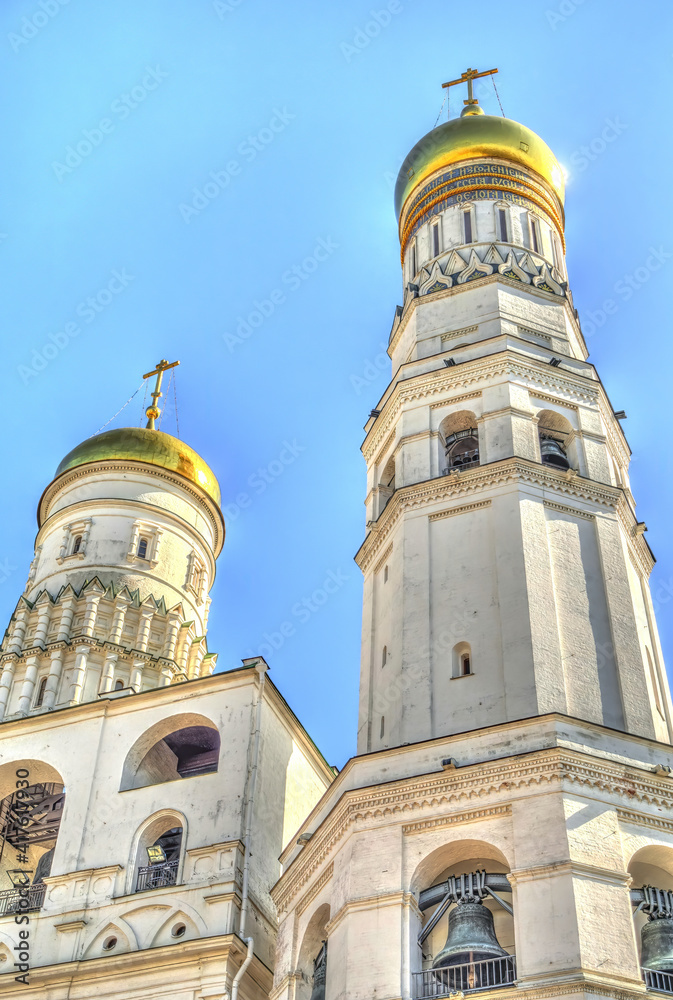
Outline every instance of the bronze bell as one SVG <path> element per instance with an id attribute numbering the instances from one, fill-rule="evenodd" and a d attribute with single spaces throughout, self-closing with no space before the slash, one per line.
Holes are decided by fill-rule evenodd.
<path id="1" fill-rule="evenodd" d="M 314 965 L 313 988 L 310 1000 L 325 1000 L 326 978 L 327 942 L 323 942 L 323 947 L 314 961 Z"/>
<path id="2" fill-rule="evenodd" d="M 437 969 L 457 965 L 504 957 L 509 955 L 499 944 L 495 934 L 492 912 L 480 902 L 460 902 L 449 911 L 447 940 L 443 948 L 433 962 L 433 969 Z"/>
<path id="3" fill-rule="evenodd" d="M 673 917 L 662 917 L 654 919 L 649 919 L 647 923 L 643 925 L 641 932 L 642 949 L 641 954 L 641 967 L 661 972 L 673 973 Z"/>

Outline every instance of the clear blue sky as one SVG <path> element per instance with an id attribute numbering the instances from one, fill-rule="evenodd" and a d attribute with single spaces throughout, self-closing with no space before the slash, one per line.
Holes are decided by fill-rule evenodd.
<path id="1" fill-rule="evenodd" d="M 646 0 L 636 9 L 622 0 L 538 0 L 514 7 L 484 0 L 478 7 L 445 0 L 318 3 L 212 0 L 5 0 L 0 11 L 4 167 L 0 247 L 2 259 L 3 535 L 0 551 L 0 618 L 6 623 L 24 584 L 32 553 L 36 503 L 62 456 L 116 413 L 158 358 L 181 359 L 177 380 L 181 436 L 206 458 L 219 475 L 227 507 L 246 492 L 249 505 L 228 512 L 228 534 L 214 591 L 208 643 L 226 670 L 257 650 L 287 620 L 296 628 L 269 657 L 272 677 L 328 758 L 340 766 L 355 749 L 362 579 L 352 559 L 363 538 L 365 470 L 360 451 L 363 423 L 388 381 L 376 365 L 402 291 L 393 200 L 393 179 L 406 152 L 435 123 L 442 100 L 441 83 L 470 66 L 499 67 L 498 85 L 505 113 L 539 132 L 568 169 L 567 232 L 569 277 L 595 362 L 615 408 L 627 410 L 634 492 L 658 562 L 653 577 L 665 650 L 673 663 L 673 547 L 670 534 L 671 434 L 670 285 L 673 257 L 644 273 L 651 247 L 673 255 L 670 188 L 671 6 Z M 335 592 L 318 611 L 300 616 L 291 610 L 333 573 Z M 268 314 L 247 338 L 231 339 L 258 301 Z M 328 248 L 297 277 L 291 269 L 312 255 L 321 239 Z M 590 319 L 608 298 L 618 306 L 602 325 Z M 123 414 L 138 424 L 143 392 Z M 614 287 L 635 272 L 632 296 Z M 482 103 L 490 113 L 499 113 L 492 88 Z M 164 429 L 174 433 L 174 416 L 167 412 Z"/>

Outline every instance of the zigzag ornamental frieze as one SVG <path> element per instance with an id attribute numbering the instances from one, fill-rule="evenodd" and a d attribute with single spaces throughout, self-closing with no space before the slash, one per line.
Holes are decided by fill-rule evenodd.
<path id="1" fill-rule="evenodd" d="M 390 534 L 403 514 L 434 503 L 441 502 L 515 482 L 524 483 L 537 488 L 553 490 L 556 494 L 613 509 L 624 499 L 621 489 L 601 484 L 575 476 L 571 478 L 550 471 L 548 467 L 516 458 L 512 458 L 456 474 L 439 477 L 396 490 L 356 555 L 356 561 L 362 572 L 367 572 L 371 564 L 388 540 Z"/>
<path id="2" fill-rule="evenodd" d="M 305 910 L 316 897 L 325 885 L 332 879 L 334 866 L 332 862 L 326 869 L 309 891 L 305 894 L 297 904 L 296 908 L 296 912 L 298 916 Z"/>
<path id="3" fill-rule="evenodd" d="M 445 828 L 446 827 L 489 819 L 499 816 L 511 816 L 512 812 L 511 804 L 506 805 L 468 811 L 434 819 L 416 822 L 402 826 L 403 834 L 408 835 L 425 832 L 428 830 Z"/>
<path id="4" fill-rule="evenodd" d="M 545 370 L 550 367 L 542 362 L 538 366 L 513 357 L 508 351 L 488 358 L 465 362 L 453 369 L 441 368 L 406 379 L 395 385 L 376 424 L 366 437 L 362 447 L 363 455 L 368 462 L 379 449 L 383 438 L 387 436 L 406 403 L 419 401 L 441 393 L 447 394 L 447 404 L 453 403 L 450 392 L 498 377 L 511 376 L 524 379 L 529 389 L 531 383 L 553 391 L 557 394 L 556 402 L 568 400 L 595 405 L 601 393 L 600 382 L 591 383 L 589 379 L 555 368 L 553 376 Z"/>
<path id="5" fill-rule="evenodd" d="M 621 822 L 655 829 L 673 834 L 673 820 L 668 820 L 658 816 L 653 816 L 635 811 L 631 810 L 626 810 L 618 808 L 617 813 L 618 820 Z"/>

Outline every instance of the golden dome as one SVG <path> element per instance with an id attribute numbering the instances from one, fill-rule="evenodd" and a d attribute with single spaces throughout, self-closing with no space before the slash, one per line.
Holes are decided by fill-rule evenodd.
<path id="1" fill-rule="evenodd" d="M 212 470 L 196 452 L 182 441 L 158 430 L 142 428 L 120 428 L 104 432 L 86 440 L 66 455 L 57 468 L 55 478 L 70 469 L 91 463 L 105 461 L 128 461 L 154 465 L 174 472 L 188 480 L 207 494 L 219 507 L 221 500 L 220 486 Z"/>
<path id="2" fill-rule="evenodd" d="M 564 200 L 565 188 L 563 172 L 553 153 L 542 139 L 525 126 L 506 118 L 482 114 L 478 105 L 466 107 L 464 115 L 438 126 L 420 140 L 407 156 L 399 172 L 395 192 L 395 207 L 398 218 L 410 195 L 434 172 L 464 160 L 491 157 L 506 160 L 536 173 L 556 195 L 562 205 Z"/>

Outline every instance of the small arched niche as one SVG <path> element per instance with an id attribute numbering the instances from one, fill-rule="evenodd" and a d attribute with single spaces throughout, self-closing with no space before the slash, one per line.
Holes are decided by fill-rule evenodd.
<path id="1" fill-rule="evenodd" d="M 139 737 L 127 755 L 123 769 L 120 791 L 217 772 L 218 767 L 221 735 L 212 721 L 201 715 L 183 714 L 162 720 Z"/>
<path id="2" fill-rule="evenodd" d="M 472 411 L 462 410 L 446 417 L 441 423 L 439 429 L 439 437 L 441 450 L 439 466 L 445 473 L 480 465 L 479 437 L 476 416 Z"/>
<path id="3" fill-rule="evenodd" d="M 579 457 L 577 447 L 577 438 L 573 428 L 568 419 L 558 412 L 549 409 L 539 411 L 537 415 L 541 462 L 559 471 L 565 471 L 571 468 L 579 469 Z"/>
<path id="4" fill-rule="evenodd" d="M 484 870 L 489 874 L 507 874 L 510 869 L 509 862 L 501 851 L 493 845 L 483 841 L 463 840 L 442 845 L 420 862 L 413 877 L 412 887 L 419 895 L 422 891 L 445 881 L 451 876 L 459 876 Z M 509 954 L 514 954 L 514 918 L 492 897 L 487 895 L 481 903 L 492 915 L 494 932 L 500 947 Z M 443 915 L 422 945 L 422 953 L 419 957 L 423 970 L 429 970 L 447 942 L 450 911 L 456 907 L 454 903 Z M 422 918 L 418 931 L 432 920 L 439 903 L 423 911 Z M 511 897 L 502 897 L 511 903 Z"/>
<path id="5" fill-rule="evenodd" d="M 452 678 L 457 678 L 471 675 L 474 671 L 471 647 L 468 642 L 464 641 L 454 645 L 452 652 Z"/>

